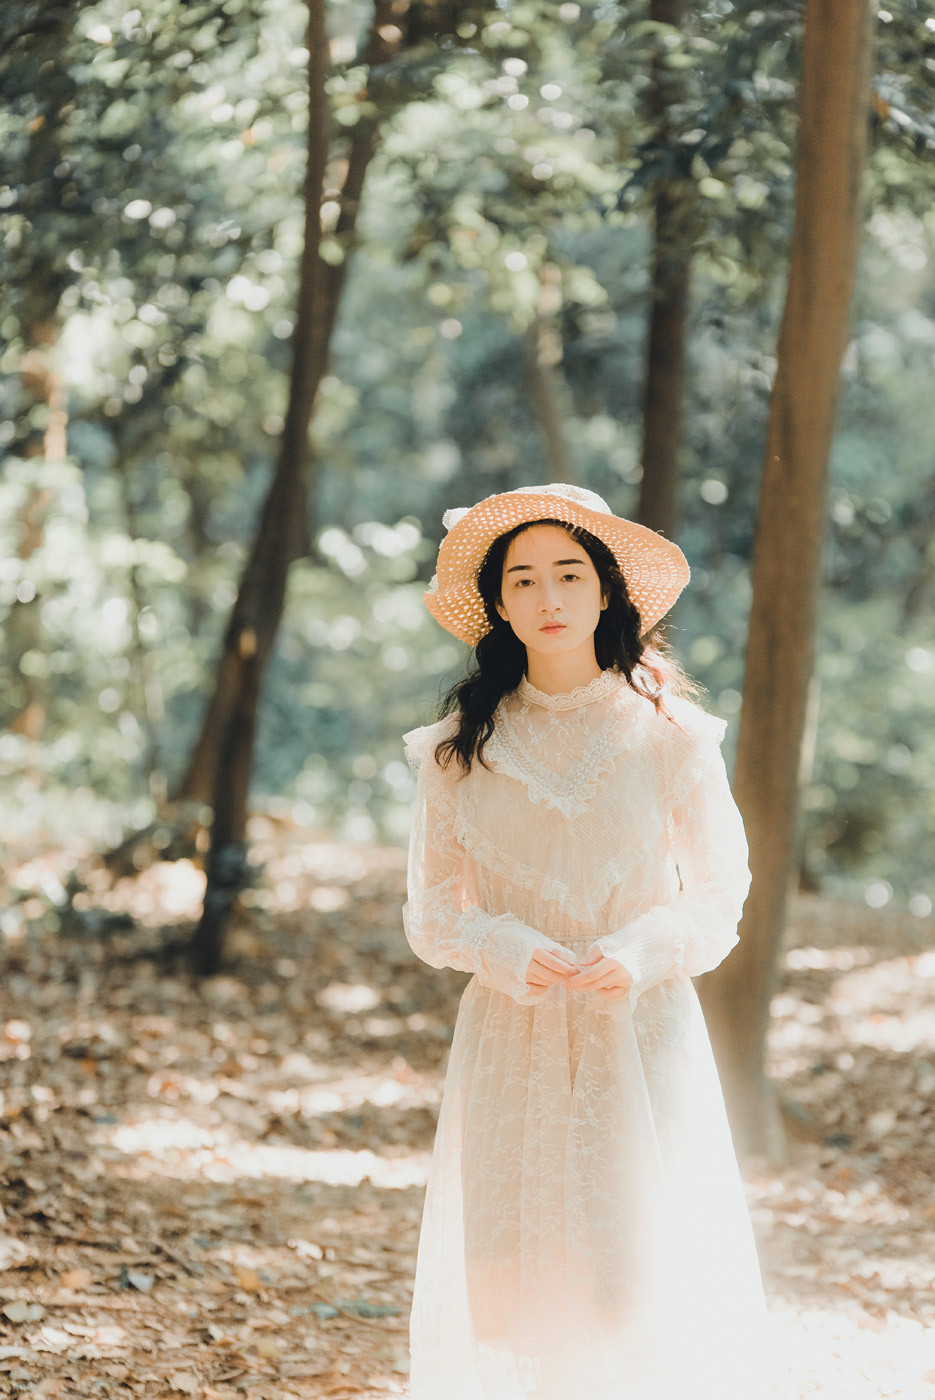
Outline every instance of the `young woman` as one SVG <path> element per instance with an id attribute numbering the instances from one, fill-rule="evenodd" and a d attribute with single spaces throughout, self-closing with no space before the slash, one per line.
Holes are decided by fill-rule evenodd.
<path id="1" fill-rule="evenodd" d="M 404 924 L 411 947 L 429 964 L 473 973 L 460 1004 L 423 1217 L 411 1327 L 411 1400 L 753 1400 L 758 1397 L 766 1311 L 751 1230 L 706 1030 L 690 978 L 716 966 L 732 947 L 749 880 L 744 835 L 718 746 L 725 727 L 678 693 L 680 673 L 644 640 L 687 583 L 688 567 L 679 549 L 652 531 L 614 516 L 600 497 L 576 487 L 551 485 L 498 494 L 449 517 L 427 606 L 443 627 L 475 647 L 476 667 L 448 696 L 445 719 L 406 735 L 407 752 L 419 776 Z"/>

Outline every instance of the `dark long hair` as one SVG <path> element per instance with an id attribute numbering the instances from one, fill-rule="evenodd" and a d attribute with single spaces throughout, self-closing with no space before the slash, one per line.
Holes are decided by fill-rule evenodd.
<path id="1" fill-rule="evenodd" d="M 526 648 L 499 613 L 496 606 L 501 597 L 503 568 L 509 546 L 516 537 L 538 524 L 559 526 L 587 552 L 597 572 L 605 605 L 593 634 L 597 665 L 620 672 L 634 691 L 650 700 L 659 712 L 666 714 L 665 693 L 691 693 L 694 687 L 651 631 L 642 637 L 640 613 L 630 598 L 623 572 L 608 545 L 582 528 L 554 518 L 526 522 L 497 537 L 491 544 L 480 567 L 477 580 L 490 628 L 475 646 L 475 665 L 466 677 L 453 685 L 441 701 L 440 716 L 458 713 L 458 730 L 436 747 L 436 761 L 445 768 L 455 757 L 466 774 L 475 758 L 486 766 L 482 752 L 493 731 L 495 711 L 503 697 L 516 689 L 526 672 Z"/>

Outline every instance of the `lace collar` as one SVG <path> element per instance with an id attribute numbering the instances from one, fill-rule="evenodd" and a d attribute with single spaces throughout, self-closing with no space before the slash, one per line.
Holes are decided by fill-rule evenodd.
<path id="1" fill-rule="evenodd" d="M 550 711 L 562 711 L 575 709 L 592 703 L 609 695 L 616 687 L 619 675 L 616 671 L 608 669 L 604 671 L 590 682 L 567 692 L 548 694 L 534 687 L 524 675 L 515 692 L 525 701 L 536 704 Z"/>

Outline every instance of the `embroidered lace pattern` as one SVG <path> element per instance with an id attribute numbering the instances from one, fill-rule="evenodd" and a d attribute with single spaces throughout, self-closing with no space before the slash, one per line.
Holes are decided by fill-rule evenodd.
<path id="1" fill-rule="evenodd" d="M 690 978 L 716 965 L 731 949 L 748 882 L 744 836 L 718 748 L 721 726 L 692 705 L 673 703 L 674 724 L 611 672 L 587 686 L 550 698 L 525 683 L 502 702 L 484 757 L 466 776 L 435 764 L 434 748 L 451 730 L 451 718 L 407 736 L 407 750 L 418 775 L 404 922 L 410 945 L 428 964 L 471 972 L 455 1029 L 424 1215 L 412 1308 L 411 1400 L 638 1400 L 761 1400 L 757 1361 L 766 1314 L 749 1221 L 704 1023 Z M 557 986 L 538 998 L 525 982 L 531 957 L 539 948 L 562 953 L 578 964 L 597 951 L 622 963 L 634 978 L 629 996 L 614 1001 Z"/>
<path id="2" fill-rule="evenodd" d="M 618 683 L 618 679 L 614 672 L 607 670 L 588 683 L 569 692 L 550 694 L 541 691 L 531 684 L 527 677 L 523 677 L 518 688 L 518 693 L 522 698 L 552 711 L 561 711 L 579 708 L 604 697 L 613 691 Z"/>
<path id="3" fill-rule="evenodd" d="M 627 736 L 645 703 L 611 672 L 603 672 L 594 682 L 561 695 L 547 696 L 523 680 L 515 693 L 500 706 L 493 734 L 485 750 L 485 759 L 526 785 L 531 801 L 551 804 L 570 819 L 581 816 L 604 777 L 614 770 L 615 757 L 626 747 Z"/>
<path id="4" fill-rule="evenodd" d="M 612 732 L 606 728 L 596 733 L 579 760 L 566 775 L 555 771 L 536 758 L 536 745 L 522 743 L 510 718 L 504 714 L 501 725 L 488 742 L 485 755 L 489 762 L 496 762 L 502 771 L 511 774 L 526 784 L 531 801 L 549 803 L 561 810 L 567 818 L 578 816 L 584 810 L 600 779 L 612 766 Z"/>

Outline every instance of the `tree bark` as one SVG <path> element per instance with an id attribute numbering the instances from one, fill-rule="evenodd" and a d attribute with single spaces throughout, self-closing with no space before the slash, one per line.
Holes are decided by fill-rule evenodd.
<path id="1" fill-rule="evenodd" d="M 132 562 L 127 572 L 132 638 L 131 656 L 132 673 L 137 692 L 137 710 L 145 738 L 145 763 L 147 782 L 157 817 L 164 811 L 166 799 L 166 786 L 159 741 L 159 728 L 165 716 L 163 691 L 155 660 L 143 637 L 140 621 L 146 606 L 146 597 L 138 565 Z M 122 426 L 117 422 L 114 426 L 116 454 L 112 469 L 120 483 L 122 502 L 128 537 L 136 541 L 141 535 L 133 495 L 129 461 L 124 445 Z"/>
<path id="2" fill-rule="evenodd" d="M 61 209 L 62 163 L 67 162 L 65 131 L 76 93 L 73 72 L 58 60 L 71 42 L 80 7 L 73 1 L 56 6 L 50 14 L 30 13 L 18 29 L 3 21 L 0 48 L 5 61 L 22 70 L 7 96 L 15 102 L 14 91 L 23 83 L 33 107 L 25 158 L 18 173 L 17 207 L 31 229 L 19 253 L 7 250 L 13 273 L 5 309 L 18 321 L 18 338 L 23 347 L 16 369 L 18 384 L 9 416 L 14 431 L 5 454 L 32 462 L 61 462 L 66 454 L 67 403 L 56 353 L 61 329 L 60 298 L 75 275 L 66 265 L 61 247 L 48 237 L 50 210 Z M 20 667 L 27 652 L 42 652 L 41 599 L 35 595 L 14 600 L 4 630 L 9 669 L 20 674 L 0 706 L 3 726 L 38 741 L 44 730 L 48 698 L 46 679 Z M 37 472 L 33 475 L 20 515 L 19 559 L 26 560 L 43 545 L 46 514 L 54 497 Z"/>
<path id="3" fill-rule="evenodd" d="M 654 198 L 653 249 L 649 322 L 642 401 L 642 476 L 636 516 L 640 522 L 672 538 L 677 522 L 678 449 L 680 444 L 685 374 L 686 323 L 688 311 L 691 257 L 684 182 L 676 173 L 669 173 L 657 187 Z M 678 100 L 683 86 L 678 70 L 667 69 L 662 56 L 657 56 L 652 69 L 649 108 L 657 128 L 657 145 L 663 146 L 671 141 L 669 107 Z M 650 0 L 650 20 L 680 29 L 683 17 L 683 0 Z"/>
<path id="4" fill-rule="evenodd" d="M 641 523 L 672 538 L 677 525 L 678 452 L 680 447 L 685 376 L 686 324 L 688 311 L 691 256 L 689 249 L 677 240 L 685 235 L 680 197 L 668 188 L 661 188 L 655 197 L 654 246 L 650 317 L 643 398 L 642 478 L 636 516 Z"/>
<path id="5" fill-rule="evenodd" d="M 306 178 L 306 236 L 293 341 L 294 359 L 289 403 L 276 476 L 270 489 L 270 499 L 282 486 L 277 486 L 280 476 L 289 474 L 296 452 L 302 456 L 302 479 L 296 523 L 302 522 L 289 563 L 305 550 L 308 537 L 315 532 L 308 514 L 314 497 L 313 464 L 308 446 L 308 432 L 315 396 L 326 371 L 366 174 L 376 146 L 377 124 L 373 118 L 362 118 L 352 130 L 339 201 L 341 209 L 332 235 L 341 243 L 345 255 L 339 264 L 327 264 L 319 258 L 321 238 L 320 208 L 329 153 L 327 141 L 327 97 L 324 89 L 326 45 L 323 39 L 315 56 L 309 48 L 310 134 L 320 130 L 322 146 L 315 156 L 315 171 Z M 210 800 L 217 774 L 222 738 L 238 706 L 243 675 L 237 651 L 239 595 L 227 630 L 211 696 L 185 773 L 172 794 L 173 800 Z M 360 63 L 372 64 L 388 57 L 395 44 L 379 34 L 388 24 L 393 0 L 379 0 Z M 241 584 L 241 593 L 251 577 L 249 563 Z M 318 83 L 317 96 L 311 97 L 311 84 Z M 267 528 L 279 517 L 264 518 Z M 292 405 L 298 391 L 303 402 Z M 308 169 L 312 172 L 311 148 Z M 312 177 L 317 191 L 311 191 Z"/>
<path id="6" fill-rule="evenodd" d="M 562 307 L 561 270 L 553 264 L 545 264 L 540 273 L 541 290 L 538 309 L 525 335 L 526 368 L 531 407 L 541 429 L 546 459 L 546 478 L 549 482 L 574 483 L 577 477 L 565 426 L 571 414 L 571 396 L 562 368 L 563 351 L 560 315 Z"/>
<path id="7" fill-rule="evenodd" d="M 191 963 L 198 974 L 209 974 L 219 967 L 231 906 L 246 881 L 246 828 L 248 799 L 261 679 L 282 617 L 288 568 L 304 535 L 308 489 L 306 475 L 309 459 L 308 428 L 327 353 L 323 338 L 325 322 L 320 213 L 328 152 L 327 59 L 325 0 L 309 0 L 307 33 L 309 100 L 306 173 L 304 189 L 305 221 L 289 399 L 278 462 L 225 636 L 213 708 L 217 727 L 213 782 L 213 820 L 203 912 L 191 945 Z"/>
<path id="8" fill-rule="evenodd" d="M 765 1074 L 766 1037 L 789 889 L 796 865 L 801 755 L 813 665 L 826 515 L 828 469 L 841 360 L 845 348 L 861 218 L 861 183 L 866 151 L 873 17 L 867 0 L 806 0 L 794 224 L 790 276 L 778 347 L 778 367 L 772 395 L 757 526 L 752 601 L 735 788 L 748 833 L 753 881 L 740 930 L 740 945 L 720 968 L 702 979 L 701 991 L 739 1150 L 784 1157 L 784 1135 L 773 1089 Z"/>
<path id="9" fill-rule="evenodd" d="M 306 546 L 309 531 L 310 465 L 309 429 L 317 395 L 326 367 L 366 172 L 376 146 L 377 120 L 364 116 L 353 129 L 341 193 L 341 205 L 334 236 L 343 241 L 344 259 L 335 265 L 322 260 L 321 207 L 329 155 L 329 111 L 326 87 L 328 56 L 324 0 L 308 0 L 307 36 L 309 97 L 304 244 L 300 270 L 289 399 L 277 465 L 227 629 L 214 693 L 188 773 L 191 780 L 181 795 L 194 796 L 210 784 L 214 814 L 203 913 L 190 947 L 193 970 L 204 976 L 220 967 L 231 907 L 247 880 L 246 828 L 258 705 L 263 674 L 282 618 L 288 569 Z M 388 60 L 398 47 L 402 32 L 390 23 L 393 0 L 377 0 L 363 60 L 371 66 Z"/>

